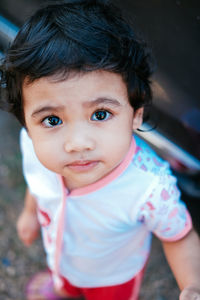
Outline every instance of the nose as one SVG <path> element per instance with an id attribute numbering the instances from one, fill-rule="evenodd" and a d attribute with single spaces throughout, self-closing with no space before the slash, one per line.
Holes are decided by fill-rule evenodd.
<path id="1" fill-rule="evenodd" d="M 67 132 L 65 137 L 64 148 L 67 153 L 76 152 L 81 152 L 94 150 L 95 146 L 95 142 L 94 137 L 87 127 L 88 126 L 80 125 L 78 126 L 73 126 L 73 129 L 72 127 L 67 129 Z"/>

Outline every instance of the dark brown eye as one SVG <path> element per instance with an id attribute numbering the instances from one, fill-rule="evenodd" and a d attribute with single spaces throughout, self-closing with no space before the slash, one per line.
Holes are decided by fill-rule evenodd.
<path id="1" fill-rule="evenodd" d="M 50 116 L 46 118 L 43 120 L 44 125 L 47 127 L 54 127 L 58 125 L 62 124 L 62 120 L 58 117 L 54 116 Z"/>
<path id="2" fill-rule="evenodd" d="M 100 111 L 96 111 L 92 116 L 91 119 L 94 121 L 102 121 L 107 120 L 110 116 L 112 114 L 105 110 L 98 110 Z"/>

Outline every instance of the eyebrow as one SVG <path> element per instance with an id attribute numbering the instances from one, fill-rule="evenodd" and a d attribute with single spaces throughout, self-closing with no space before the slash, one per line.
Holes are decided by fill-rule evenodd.
<path id="1" fill-rule="evenodd" d="M 116 99 L 103 97 L 104 98 L 98 98 L 94 100 L 84 102 L 83 105 L 85 107 L 90 108 L 96 106 L 105 104 L 109 105 L 109 104 L 117 107 L 121 106 L 121 103 L 117 100 Z M 64 110 L 65 106 L 53 106 L 49 105 L 47 106 L 41 107 L 35 110 L 31 115 L 34 118 L 43 113 L 47 113 L 51 111 L 59 112 Z"/>
<path id="2" fill-rule="evenodd" d="M 38 117 L 36 116 L 42 114 L 40 113 L 45 113 L 45 112 L 47 113 L 51 111 L 53 111 L 58 112 L 63 110 L 64 108 L 64 106 L 43 106 L 45 107 L 41 107 L 37 109 L 34 111 L 33 112 L 31 115 L 33 118 Z"/>
<path id="3" fill-rule="evenodd" d="M 115 106 L 121 106 L 121 104 L 118 100 L 111 98 L 101 97 L 103 98 L 98 98 L 94 100 L 90 101 L 87 101 L 83 103 L 83 106 L 91 108 L 89 107 L 93 107 L 101 104 L 106 104 L 110 105 L 108 104 Z"/>

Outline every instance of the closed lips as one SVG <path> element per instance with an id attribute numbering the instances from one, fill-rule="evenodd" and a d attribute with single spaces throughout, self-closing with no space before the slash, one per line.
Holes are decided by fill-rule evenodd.
<path id="1" fill-rule="evenodd" d="M 88 170 L 91 168 L 95 167 L 98 163 L 98 161 L 91 161 L 88 160 L 84 161 L 75 161 L 67 165 L 67 167 L 73 170 L 81 171 Z"/>

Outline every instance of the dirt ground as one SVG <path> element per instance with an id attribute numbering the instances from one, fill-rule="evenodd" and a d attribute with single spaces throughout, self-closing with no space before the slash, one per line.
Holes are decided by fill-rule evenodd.
<path id="1" fill-rule="evenodd" d="M 16 121 L 8 114 L 0 111 L 0 300 L 25 300 L 24 293 L 24 288 L 28 279 L 35 273 L 45 268 L 45 257 L 40 239 L 29 248 L 24 247 L 18 239 L 16 232 L 15 225 L 18 216 L 23 204 L 23 198 L 25 187 L 21 169 L 21 158 L 19 149 L 18 138 L 20 127 Z M 178 299 L 179 290 L 167 264 L 159 241 L 155 239 L 153 241 L 152 250 L 142 287 L 141 292 L 140 300 L 174 300 Z"/>

